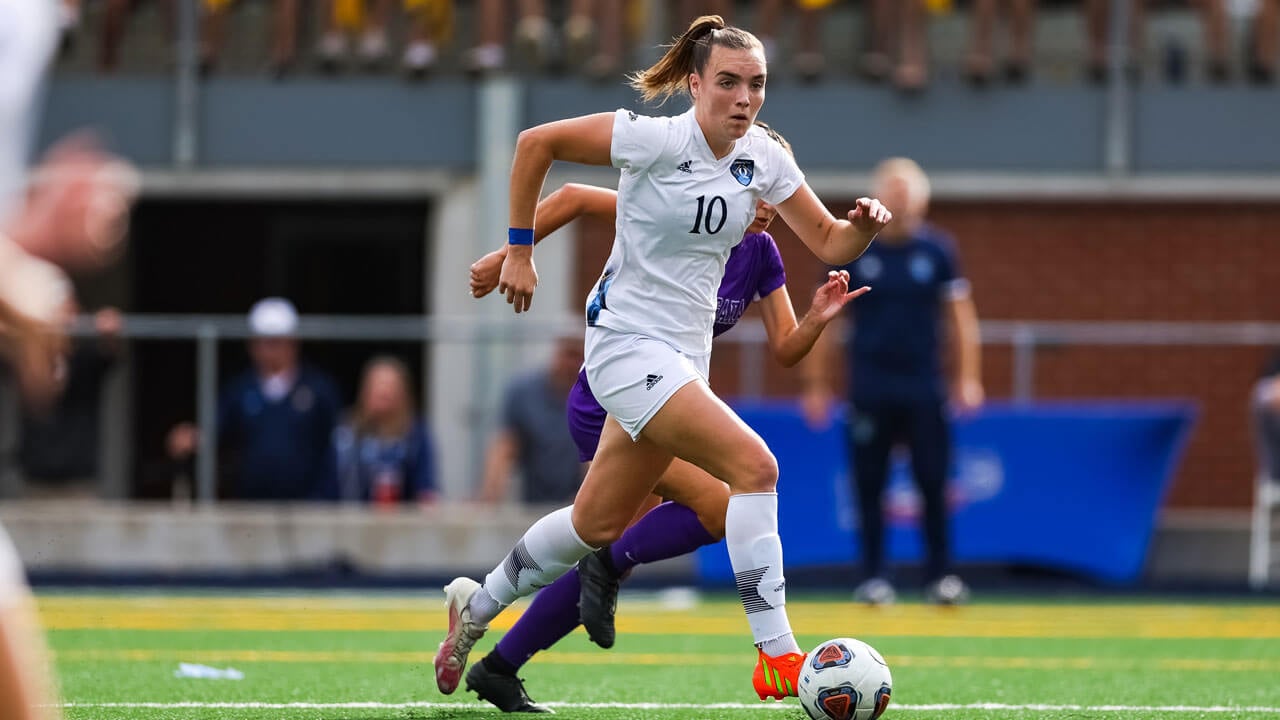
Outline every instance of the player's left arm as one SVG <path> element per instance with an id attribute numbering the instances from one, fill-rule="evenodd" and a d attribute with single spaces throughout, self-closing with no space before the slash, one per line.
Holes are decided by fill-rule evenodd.
<path id="1" fill-rule="evenodd" d="M 955 374 L 952 390 L 953 407 L 961 413 L 975 412 L 986 400 L 981 378 L 980 362 L 981 358 L 980 332 L 976 306 L 968 290 L 954 291 L 944 300 L 950 325 Z"/>
<path id="2" fill-rule="evenodd" d="M 829 272 L 827 281 L 816 290 L 810 308 L 798 322 L 785 284 L 760 300 L 762 315 L 771 352 L 781 365 L 789 368 L 795 366 L 812 348 L 826 326 L 848 302 L 868 292 L 871 288 L 864 286 L 849 292 L 849 274 L 846 270 Z"/>
<path id="3" fill-rule="evenodd" d="M 877 200 L 864 196 L 857 200 L 854 209 L 849 211 L 845 220 L 835 218 L 806 183 L 802 183 L 792 195 L 776 206 L 783 219 L 797 234 L 805 245 L 820 259 L 829 265 L 837 266 L 850 263 L 863 253 L 879 231 L 892 220 L 892 213 Z"/>

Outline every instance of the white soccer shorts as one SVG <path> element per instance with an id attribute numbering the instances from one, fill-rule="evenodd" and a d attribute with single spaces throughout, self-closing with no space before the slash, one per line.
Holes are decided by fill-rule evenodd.
<path id="1" fill-rule="evenodd" d="M 648 422 L 677 390 L 692 381 L 708 382 L 710 354 L 685 355 L 664 341 L 638 334 L 624 333 L 598 326 L 587 328 L 585 339 L 584 366 L 591 389 L 600 405 L 636 440 Z"/>

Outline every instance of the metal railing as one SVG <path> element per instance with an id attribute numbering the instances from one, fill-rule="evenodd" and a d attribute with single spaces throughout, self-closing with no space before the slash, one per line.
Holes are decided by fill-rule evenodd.
<path id="1" fill-rule="evenodd" d="M 985 320 L 980 324 L 983 345 L 1012 346 L 1012 385 L 1009 392 L 1015 402 L 1029 402 L 1034 396 L 1037 349 L 1070 345 L 1119 346 L 1280 346 L 1280 323 L 1108 322 L 1011 321 Z M 497 321 L 458 316 L 304 316 L 300 321 L 297 337 L 302 340 L 344 342 L 361 341 L 455 343 L 483 346 L 549 340 L 580 326 L 576 320 L 503 319 Z M 216 420 L 219 342 L 252 337 L 243 315 L 165 315 L 127 314 L 121 334 L 125 339 L 191 341 L 197 345 L 195 394 L 197 423 L 202 429 L 196 467 L 196 499 L 211 503 L 216 496 L 217 458 Z M 741 383 L 738 394 L 745 397 L 762 397 L 766 365 L 769 357 L 764 326 L 757 319 L 744 320 L 734 332 L 723 336 L 716 342 L 738 345 Z M 79 335 L 93 335 L 92 316 L 81 316 L 72 331 Z"/>

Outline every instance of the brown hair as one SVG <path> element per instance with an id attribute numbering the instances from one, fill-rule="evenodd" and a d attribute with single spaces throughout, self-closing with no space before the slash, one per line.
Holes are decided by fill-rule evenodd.
<path id="1" fill-rule="evenodd" d="M 776 130 L 763 121 L 757 120 L 754 124 L 763 129 L 768 136 L 780 144 L 787 153 L 794 157 L 794 152 L 790 143 Z"/>
<path id="2" fill-rule="evenodd" d="M 730 49 L 751 49 L 763 47 L 760 41 L 748 31 L 726 25 L 722 17 L 718 15 L 707 15 L 695 19 L 684 33 L 667 46 L 667 51 L 656 63 L 647 69 L 638 71 L 629 77 L 630 85 L 641 94 L 645 102 L 658 101 L 662 102 L 679 93 L 689 94 L 688 75 L 694 72 L 701 74 L 705 68 L 713 46 L 720 46 Z"/>
<path id="3" fill-rule="evenodd" d="M 414 408 L 412 376 L 406 364 L 393 356 L 380 355 L 369 360 L 362 371 L 360 391 L 350 415 L 350 422 L 357 436 L 392 437 L 401 437 L 408 433 L 414 421 Z M 372 373 L 379 368 L 387 368 L 393 371 L 397 376 L 403 392 L 398 412 L 388 423 L 379 423 L 365 414 L 363 404 L 365 387 Z"/>

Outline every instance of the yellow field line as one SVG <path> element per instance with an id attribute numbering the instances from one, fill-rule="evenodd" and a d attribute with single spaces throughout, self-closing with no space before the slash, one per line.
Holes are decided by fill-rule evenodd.
<path id="1" fill-rule="evenodd" d="M 1280 659 L 1148 658 L 951 656 L 890 656 L 886 658 L 893 667 L 1057 670 L 1067 669 L 1104 670 L 1144 669 L 1225 672 L 1280 672 Z M 148 661 L 173 661 L 227 663 L 343 663 L 424 665 L 432 661 L 433 653 L 423 651 L 333 651 L 126 649 L 77 649 L 57 652 L 56 659 L 61 662 Z M 671 657 L 665 654 L 610 652 L 606 653 L 551 651 L 538 656 L 537 663 L 559 665 L 670 665 Z M 751 665 L 753 659 L 747 654 L 680 653 L 680 662 L 684 665 Z"/>
<path id="2" fill-rule="evenodd" d="M 831 635 L 1021 638 L 1243 638 L 1280 639 L 1280 607 L 1188 605 L 973 605 L 959 608 L 907 605 L 869 609 L 847 603 L 792 602 L 787 606 L 794 630 L 800 634 Z M 438 599 L 323 597 L 312 598 L 106 597 L 41 597 L 40 608 L 46 628 L 56 630 L 358 631 L 439 632 L 446 628 Z M 618 618 L 618 630 L 624 634 L 744 635 L 748 626 L 737 603 L 707 602 L 689 610 L 667 610 L 648 602 L 627 603 L 625 597 Z M 518 612 L 507 612 L 496 620 L 493 627 L 506 630 L 518 617 Z"/>

